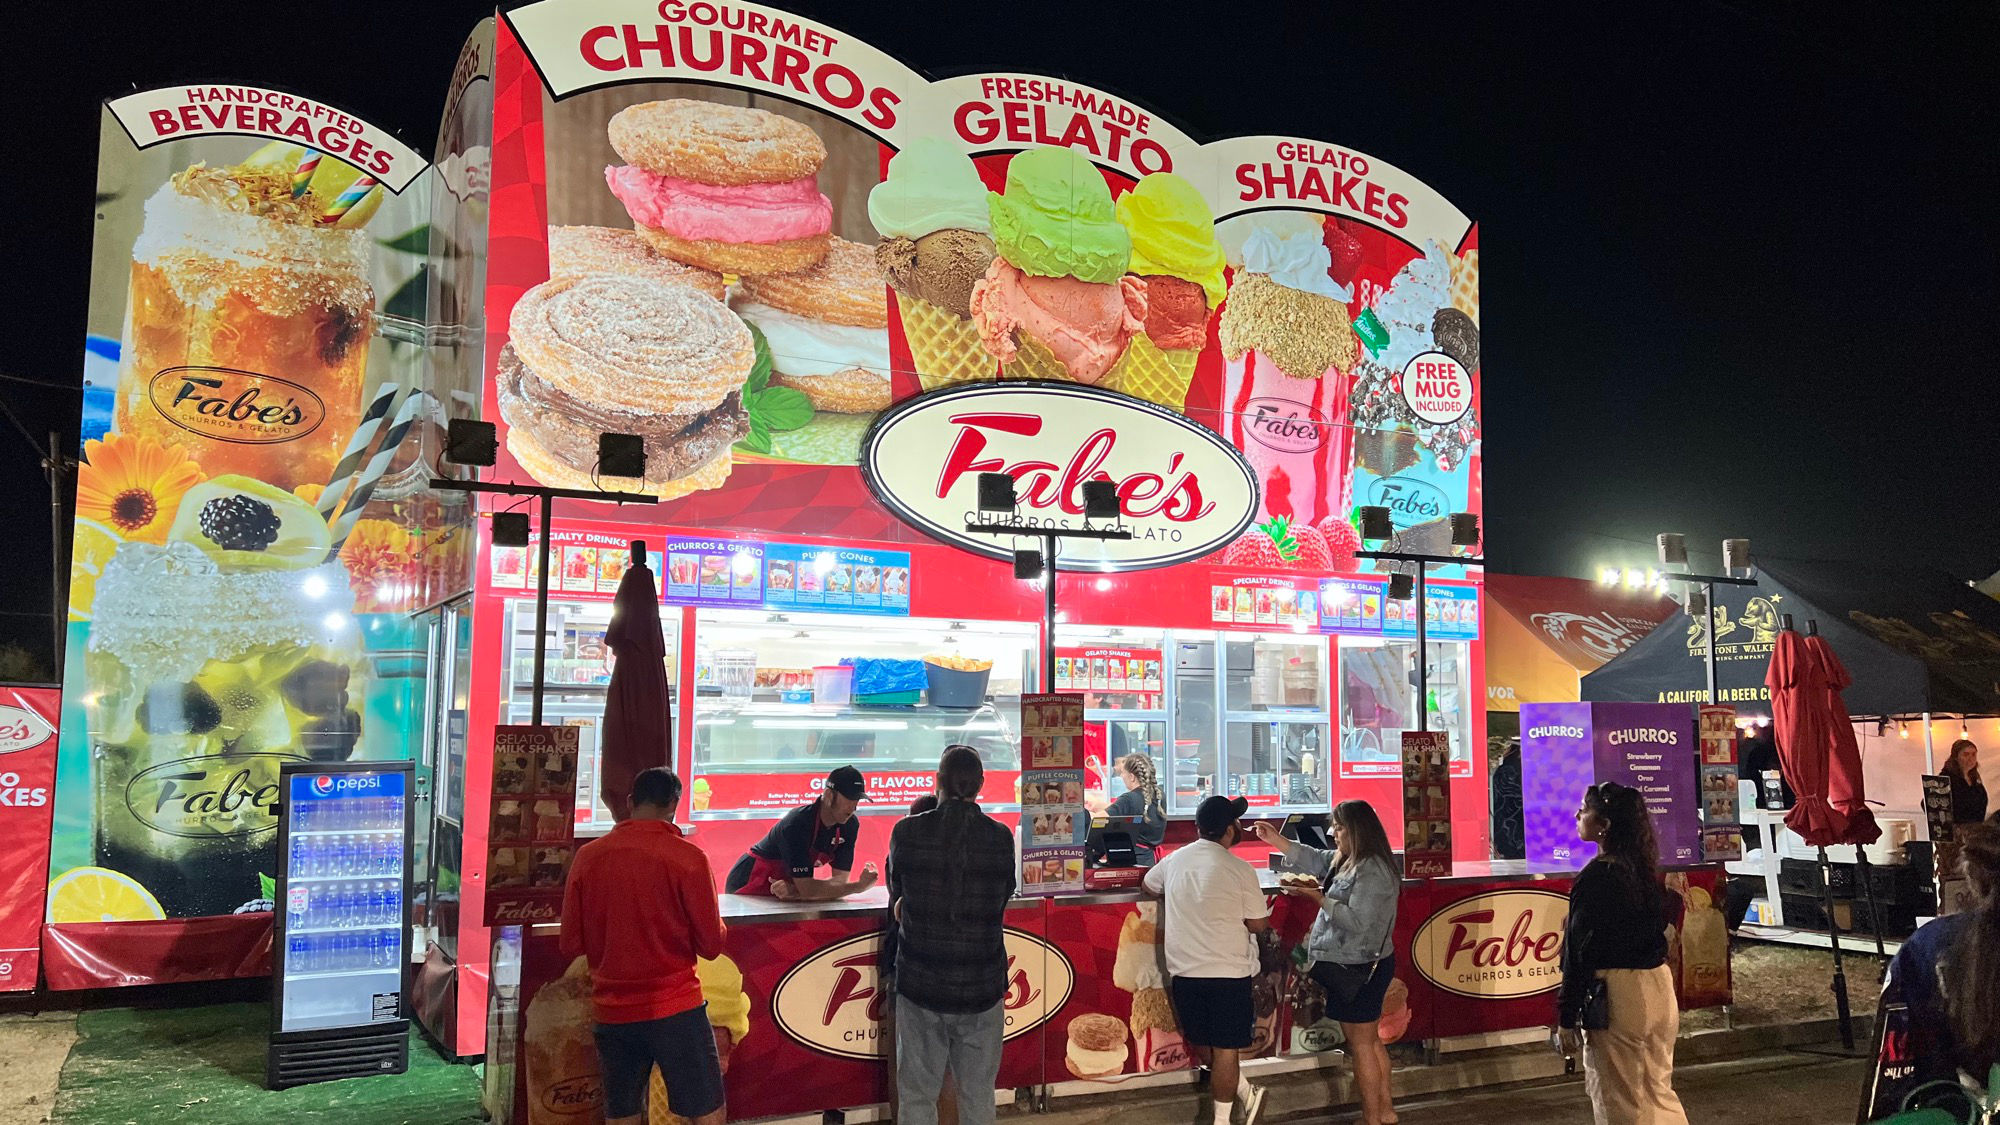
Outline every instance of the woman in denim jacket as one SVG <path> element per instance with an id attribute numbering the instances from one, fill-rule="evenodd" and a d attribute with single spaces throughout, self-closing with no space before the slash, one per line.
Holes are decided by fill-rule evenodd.
<path id="1" fill-rule="evenodd" d="M 1327 991 L 1326 1014 L 1341 1025 L 1354 1070 L 1364 1125 L 1393 1125 L 1398 1119 L 1392 1106 L 1389 1059 L 1378 1033 L 1384 998 L 1396 971 L 1393 944 L 1400 883 L 1395 857 L 1377 813 L 1365 802 L 1351 799 L 1333 807 L 1334 850 L 1313 849 L 1282 837 L 1269 823 L 1258 822 L 1255 829 L 1263 843 L 1284 852 L 1289 869 L 1323 873 L 1321 886 L 1284 886 L 1283 892 L 1311 901 L 1319 908 L 1306 942 L 1312 978 Z"/>

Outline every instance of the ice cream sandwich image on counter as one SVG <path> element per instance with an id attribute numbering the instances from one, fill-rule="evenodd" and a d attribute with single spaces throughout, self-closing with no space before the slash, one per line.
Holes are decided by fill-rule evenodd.
<path id="1" fill-rule="evenodd" d="M 575 488 L 635 485 L 596 474 L 598 434 L 633 433 L 644 439 L 646 477 L 635 487 L 666 500 L 722 485 L 733 469 L 731 446 L 749 431 L 741 393 L 755 360 L 751 331 L 721 303 L 692 288 L 631 276 L 591 276 L 545 282 L 524 294 L 511 313 L 509 342 L 500 356 L 497 391 L 510 453 L 525 471 L 545 485 Z"/>
<path id="2" fill-rule="evenodd" d="M 891 398 L 887 289 L 876 270 L 874 248 L 834 237 L 824 260 L 816 267 L 788 274 L 743 275 L 732 301 L 735 312 L 763 332 L 772 357 L 772 384 L 801 390 L 817 411 L 873 414 L 889 407 Z"/>
<path id="3" fill-rule="evenodd" d="M 1081 1079 L 1107 1078 L 1122 1073 L 1130 1054 L 1125 1022 L 1111 1016 L 1093 1013 L 1075 1017 L 1067 1027 L 1068 1043 L 1065 1062 L 1070 1074 Z"/>

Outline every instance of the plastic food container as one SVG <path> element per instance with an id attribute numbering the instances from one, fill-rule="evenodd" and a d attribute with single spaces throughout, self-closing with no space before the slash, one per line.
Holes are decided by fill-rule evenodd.
<path id="1" fill-rule="evenodd" d="M 887 707 L 913 706 L 918 704 L 923 694 L 920 690 L 903 691 L 853 696 L 853 703 L 858 706 Z"/>
<path id="2" fill-rule="evenodd" d="M 991 673 L 990 669 L 978 671 L 958 671 L 926 660 L 925 665 L 929 703 L 936 707 L 956 709 L 976 709 L 984 703 Z"/>
<path id="3" fill-rule="evenodd" d="M 853 668 L 841 665 L 814 666 L 812 696 L 814 701 L 820 705 L 845 706 L 850 703 L 852 694 Z"/>

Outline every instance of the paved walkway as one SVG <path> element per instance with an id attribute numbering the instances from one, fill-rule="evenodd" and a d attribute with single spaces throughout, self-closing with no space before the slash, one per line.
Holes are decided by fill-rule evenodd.
<path id="1" fill-rule="evenodd" d="M 1674 1082 L 1691 1122 L 1703 1125 L 1852 1125 L 1868 1066 L 1860 1059 L 1833 1059 L 1805 1052 L 1783 1052 L 1728 1062 L 1679 1068 Z M 1402 1125 L 1582 1125 L 1591 1125 L 1591 1111 L 1579 1080 L 1530 1088 L 1459 1094 L 1398 1105 Z M 1292 1119 L 1285 1125 L 1331 1125 L 1359 1120 L 1354 1113 Z"/>

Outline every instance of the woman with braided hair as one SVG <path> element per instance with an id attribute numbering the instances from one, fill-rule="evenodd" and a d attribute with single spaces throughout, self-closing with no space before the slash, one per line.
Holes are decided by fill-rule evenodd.
<path id="1" fill-rule="evenodd" d="M 1135 822 L 1133 833 L 1134 843 L 1141 851 L 1141 862 L 1151 863 L 1153 851 L 1164 838 L 1165 826 L 1164 795 L 1158 779 L 1157 766 L 1150 756 L 1142 752 L 1132 752 L 1125 755 L 1116 762 L 1116 771 L 1127 789 L 1106 810 L 1106 816 L 1141 818 Z"/>

